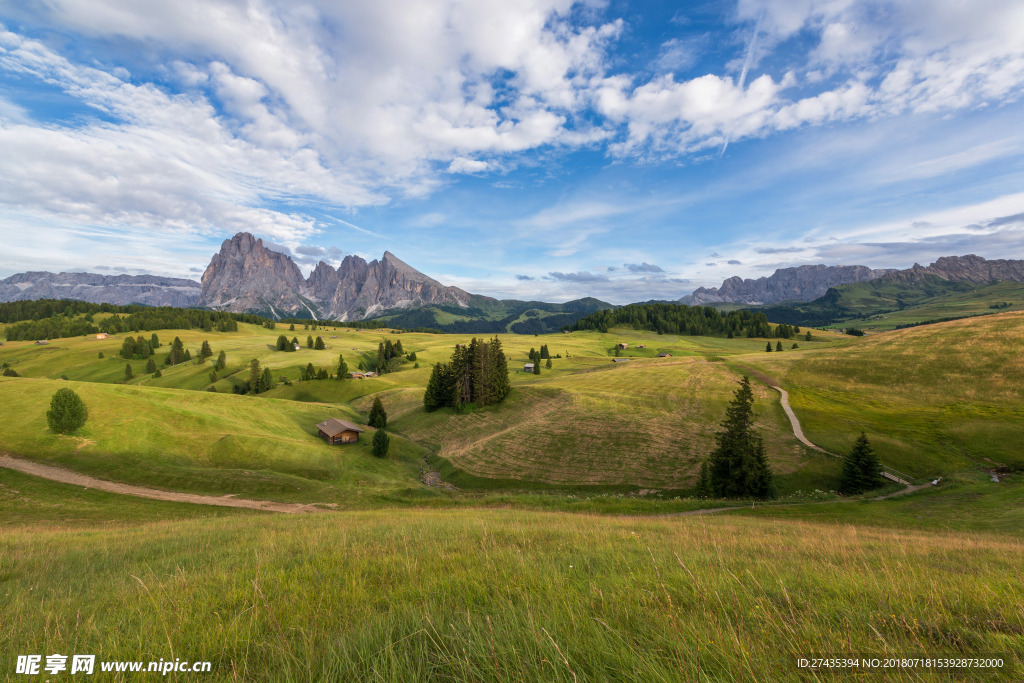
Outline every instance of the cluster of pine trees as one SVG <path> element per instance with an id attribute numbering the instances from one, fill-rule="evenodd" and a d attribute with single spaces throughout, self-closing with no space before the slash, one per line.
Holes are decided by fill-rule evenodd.
<path id="1" fill-rule="evenodd" d="M 771 499 L 776 495 L 772 471 L 767 461 L 763 441 L 753 428 L 753 394 L 748 377 L 744 376 L 726 413 L 726 418 L 721 424 L 722 430 L 716 434 L 716 447 L 701 466 L 695 494 L 700 498 Z"/>
<path id="2" fill-rule="evenodd" d="M 296 347 L 299 343 L 297 337 L 293 337 L 290 342 L 285 335 L 281 335 L 277 338 L 276 347 L 277 351 L 294 352 Z"/>
<path id="3" fill-rule="evenodd" d="M 562 330 L 595 330 L 604 333 L 614 327 L 630 327 L 634 329 L 655 331 L 659 334 L 678 334 L 701 335 L 724 334 L 731 338 L 745 334 L 748 338 L 772 336 L 773 330 L 764 313 L 742 310 L 721 312 L 711 307 L 664 303 L 630 304 L 619 308 L 596 311 Z"/>
<path id="4" fill-rule="evenodd" d="M 511 388 L 508 376 L 507 361 L 498 337 L 494 337 L 488 343 L 474 338 L 469 344 L 457 346 L 448 363 L 439 363 L 435 365 L 427 385 L 423 400 L 426 410 L 432 411 L 445 406 L 461 408 L 471 404 L 482 406 L 500 403 L 508 394 Z"/>
<path id="5" fill-rule="evenodd" d="M 144 360 L 155 354 L 155 349 L 159 348 L 160 344 L 158 336 L 154 333 L 148 340 L 141 335 L 135 338 L 129 335 L 124 339 L 119 355 L 125 359 Z"/>
<path id="6" fill-rule="evenodd" d="M 404 352 L 400 339 L 392 343 L 391 340 L 386 340 L 379 343 L 376 360 L 376 373 L 383 374 L 396 371 L 401 362 Z"/>

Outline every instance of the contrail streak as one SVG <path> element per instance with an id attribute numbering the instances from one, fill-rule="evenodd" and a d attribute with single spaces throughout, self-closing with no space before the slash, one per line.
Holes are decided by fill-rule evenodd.
<path id="1" fill-rule="evenodd" d="M 761 21 L 761 15 L 759 15 L 754 28 L 753 34 L 748 44 L 744 61 L 739 78 L 738 83 L 740 89 L 742 92 L 749 70 L 755 49 Z M 718 156 L 720 160 L 724 155 L 729 143 L 727 136 Z"/>

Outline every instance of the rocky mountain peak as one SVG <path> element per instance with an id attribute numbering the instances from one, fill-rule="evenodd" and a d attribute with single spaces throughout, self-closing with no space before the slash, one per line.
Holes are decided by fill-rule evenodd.
<path id="1" fill-rule="evenodd" d="M 239 233 L 223 243 L 219 253 L 215 254 L 203 276 L 201 305 L 235 311 L 267 311 L 279 317 L 294 315 L 343 320 L 361 319 L 386 310 L 437 303 L 465 306 L 469 295 L 460 289 L 444 286 L 410 266 L 387 250 L 380 260 L 369 263 L 355 255 L 347 255 L 336 269 L 326 262 L 319 262 L 308 278 L 303 278 L 301 272 L 288 255 L 267 249 L 261 240 L 248 233 Z"/>

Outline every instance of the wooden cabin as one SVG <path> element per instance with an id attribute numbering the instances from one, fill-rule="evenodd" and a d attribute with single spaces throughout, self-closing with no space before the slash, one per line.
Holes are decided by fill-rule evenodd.
<path id="1" fill-rule="evenodd" d="M 523 369 L 526 372 L 530 372 L 531 374 L 534 370 L 534 364 L 532 363 L 526 363 L 528 364 L 524 364 Z"/>
<path id="2" fill-rule="evenodd" d="M 626 343 L 620 343 L 616 346 L 620 349 L 628 349 L 628 344 Z"/>
<path id="3" fill-rule="evenodd" d="M 658 354 L 658 357 L 661 358 L 672 357 L 672 354 L 664 352 Z"/>
<path id="4" fill-rule="evenodd" d="M 358 442 L 359 434 L 365 431 L 352 423 L 334 418 L 331 418 L 316 425 L 318 430 L 318 436 L 326 440 L 328 444 L 332 445 L 354 443 Z"/>

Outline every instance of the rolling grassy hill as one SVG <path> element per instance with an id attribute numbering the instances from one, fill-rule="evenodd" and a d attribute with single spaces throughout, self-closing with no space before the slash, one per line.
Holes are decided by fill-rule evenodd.
<path id="1" fill-rule="evenodd" d="M 843 452 L 861 430 L 867 432 L 883 462 L 915 476 L 928 477 L 1000 463 L 1015 467 L 1024 467 L 1024 451 L 1018 445 L 1024 441 L 1024 358 L 1019 351 L 1024 347 L 1024 313 L 1011 312 L 908 329 L 856 339 L 841 347 L 812 352 L 749 357 L 749 365 L 779 379 L 791 395 L 791 402 L 812 441 L 835 452 Z"/>
<path id="2" fill-rule="evenodd" d="M 94 652 L 104 660 L 211 660 L 210 680 L 419 680 L 544 681 L 808 680 L 795 659 L 813 655 L 999 656 L 1002 670 L 959 669 L 957 681 L 1024 678 L 1024 594 L 1017 576 L 1024 557 L 1024 489 L 1017 473 L 996 484 L 983 473 L 994 461 L 1021 468 L 1024 313 L 1012 312 L 855 338 L 824 331 L 784 352 L 764 353 L 765 340 L 665 335 L 633 330 L 503 337 L 514 393 L 500 408 L 424 413 L 420 399 L 431 368 L 470 336 L 335 330 L 291 332 L 241 324 L 239 332 L 161 331 L 165 345 L 177 334 L 194 353 L 204 339 L 228 354 L 228 373 L 208 392 L 210 364 L 182 363 L 158 379 L 142 374 L 125 384 L 119 339 L 66 339 L 44 346 L 15 341 L 0 348 L 0 358 L 24 376 L 0 379 L 0 449 L 105 478 L 198 493 L 333 504 L 342 511 L 293 516 L 142 500 L 50 482 L 0 469 L 0 671 L 13 671 L 15 653 Z M 883 502 L 794 495 L 834 485 L 840 464 L 795 442 L 774 392 L 756 382 L 756 418 L 784 492 L 800 504 L 745 505 L 710 516 L 639 517 L 715 505 L 684 498 L 697 462 L 707 451 L 739 375 L 753 370 L 780 380 L 812 441 L 842 452 L 864 428 L 885 463 L 920 476 L 946 476 L 943 486 Z M 387 460 L 375 460 L 364 446 L 330 448 L 314 435 L 314 423 L 333 415 L 362 423 L 374 396 L 387 406 L 394 447 Z M 398 339 L 420 362 L 376 379 L 297 381 L 306 362 L 333 371 L 342 352 L 351 366 L 373 354 L 381 338 Z M 84 429 L 65 437 L 48 432 L 43 414 L 54 390 L 72 386 L 90 408 Z M 289 381 L 260 396 L 228 394 L 253 357 Z M 278 334 L 322 334 L 330 349 L 287 353 L 272 350 Z M 540 376 L 517 371 L 541 343 L 560 356 Z M 419 482 L 425 458 L 462 491 L 442 490 Z M 946 672 L 886 673 L 890 679 L 941 680 Z M 629 343 L 626 363 L 611 363 L 618 341 Z M 659 489 L 667 501 L 628 494 L 640 488 Z"/>
<path id="3" fill-rule="evenodd" d="M 134 483 L 174 482 L 189 490 L 311 495 L 332 486 L 328 500 L 348 504 L 359 477 L 345 479 L 335 461 L 342 449 L 333 451 L 313 438 L 311 426 L 331 414 L 363 422 L 373 397 L 380 395 L 391 417 L 388 428 L 398 436 L 405 468 L 375 475 L 383 488 L 394 491 L 416 486 L 423 456 L 449 481 L 470 490 L 686 491 L 708 451 L 738 377 L 750 368 L 780 379 L 811 440 L 834 452 L 845 452 L 861 429 L 866 431 L 884 463 L 917 477 L 934 477 L 995 462 L 1013 465 L 1020 461 L 1007 446 L 1020 436 L 1019 361 L 1010 350 L 1022 344 L 1020 314 L 1008 313 L 857 339 L 815 330 L 815 341 L 796 340 L 801 348 L 767 355 L 763 339 L 675 336 L 635 330 L 530 336 L 501 335 L 515 391 L 503 407 L 424 413 L 420 400 L 433 363 L 447 360 L 455 344 L 468 342 L 469 335 L 403 334 L 362 330 L 271 330 L 243 323 L 237 333 L 162 331 L 164 345 L 177 334 L 194 352 L 204 338 L 228 355 L 228 368 L 214 384 L 219 394 L 175 391 L 206 389 L 211 364 L 186 363 L 165 370 L 162 379 L 143 374 L 143 362 L 132 362 L 138 376 L 125 384 L 119 338 L 56 340 L 46 347 L 17 341 L 0 348 L 0 358 L 28 379 L 69 377 L 97 407 L 83 436 L 98 443 L 78 450 L 46 432 L 42 414 L 56 383 L 7 379 L 0 391 L 23 396 L 8 411 L 20 427 L 1 438 L 3 449 L 55 460 L 93 473 L 114 472 Z M 808 450 L 794 439 L 775 392 L 757 384 L 756 416 L 783 492 L 836 487 L 839 462 Z M 401 339 L 406 352 L 416 351 L 419 365 L 374 379 L 297 381 L 306 362 L 333 371 L 342 353 L 353 370 L 360 359 L 369 361 L 382 339 Z M 244 381 L 252 357 L 289 382 L 259 396 L 230 396 L 231 383 Z M 324 335 L 328 349 L 275 352 L 274 342 L 279 334 L 291 336 Z M 530 349 L 544 344 L 561 357 L 539 376 L 520 371 Z M 628 343 L 626 363 L 611 363 L 616 342 Z M 160 420 L 181 410 L 179 431 Z M 118 471 L 118 458 L 127 458 L 134 464 Z"/>
<path id="4" fill-rule="evenodd" d="M 897 326 L 951 317 L 977 315 L 992 312 L 990 305 L 1008 303 L 1018 311 L 1024 306 L 1024 284 L 1017 282 L 998 282 L 982 285 L 966 282 L 953 282 L 934 275 L 925 275 L 912 282 L 885 278 L 833 287 L 823 296 L 811 302 L 760 307 L 772 321 L 811 326 L 832 326 L 845 327 L 849 325 L 875 330 L 893 329 Z"/>

